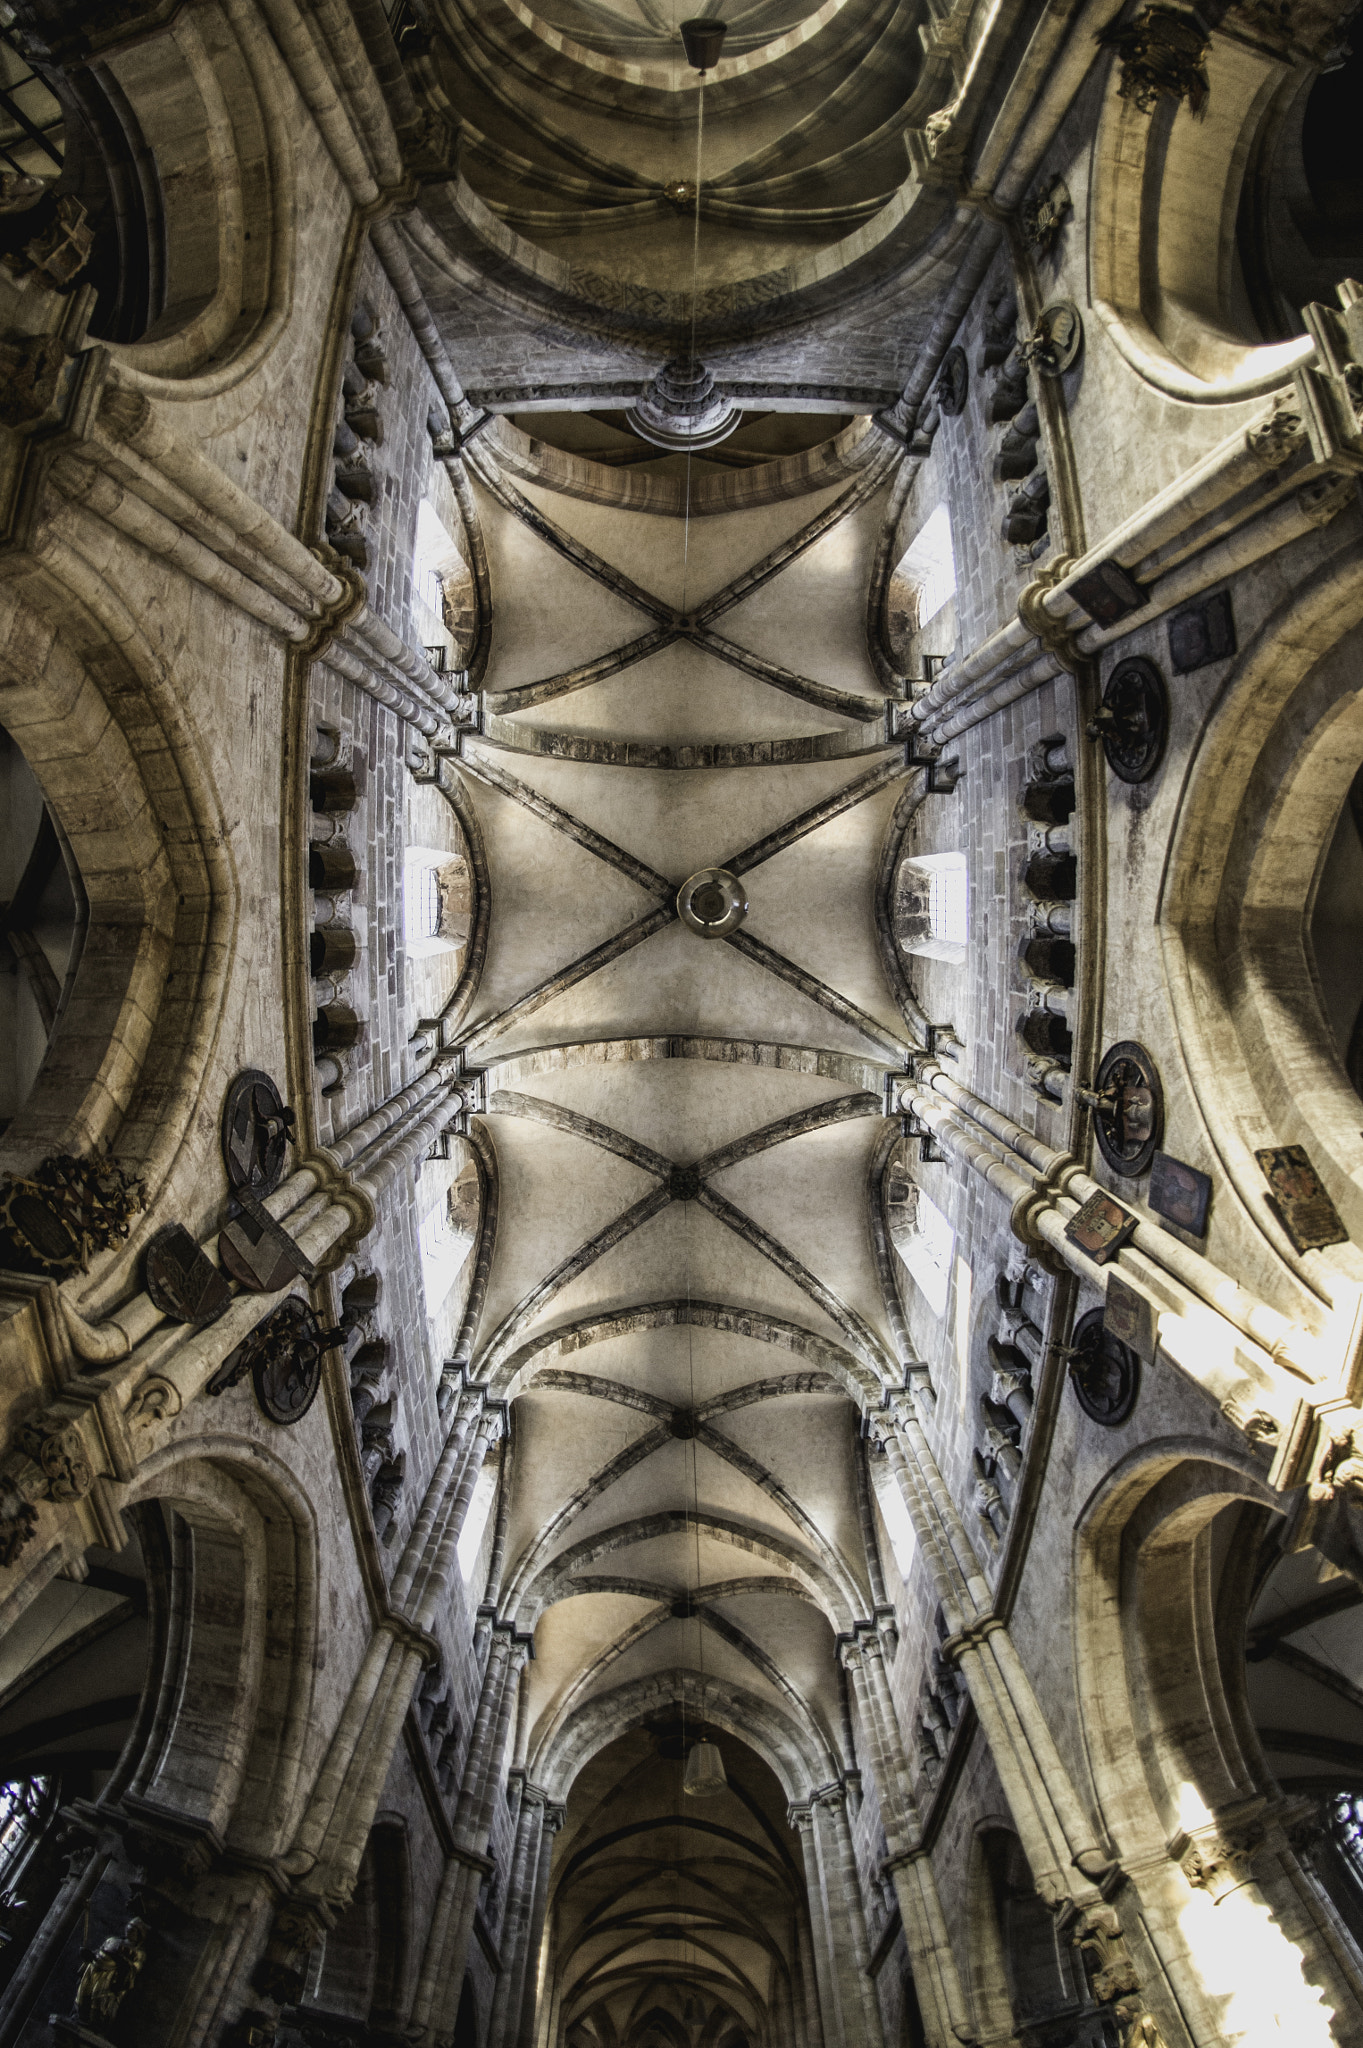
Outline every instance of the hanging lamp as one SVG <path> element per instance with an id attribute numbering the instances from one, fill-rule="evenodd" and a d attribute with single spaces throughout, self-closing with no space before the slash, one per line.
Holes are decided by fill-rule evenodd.
<path id="1" fill-rule="evenodd" d="M 682 1789 L 687 1796 L 700 1798 L 713 1796 L 728 1789 L 727 1777 L 720 1749 L 702 1732 L 702 1738 L 692 1745 L 687 1756 Z"/>
<path id="2" fill-rule="evenodd" d="M 718 63 L 728 26 L 723 21 L 706 17 L 692 17 L 680 23 L 680 32 L 688 64 L 703 74 Z"/>
<path id="3" fill-rule="evenodd" d="M 720 393 L 709 370 L 695 356 L 705 73 L 718 62 L 727 30 L 724 21 L 694 16 L 679 25 L 688 64 L 701 74 L 698 101 L 696 169 L 692 192 L 695 206 L 690 338 L 686 353 L 670 359 L 648 384 L 625 416 L 631 429 L 650 444 L 672 452 L 700 451 L 716 445 L 739 426 L 743 413 Z M 678 182 L 667 190 L 681 192 L 687 188 Z"/>

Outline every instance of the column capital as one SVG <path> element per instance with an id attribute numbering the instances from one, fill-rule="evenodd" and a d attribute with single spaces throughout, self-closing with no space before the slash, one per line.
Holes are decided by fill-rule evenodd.
<path id="1" fill-rule="evenodd" d="M 1267 1834 L 1267 1800 L 1261 1795 L 1224 1808 L 1204 1825 L 1179 1832 L 1169 1843 L 1170 1855 L 1178 1862 L 1192 1888 L 1206 1890 L 1217 1905 L 1231 1893 L 1254 1883 L 1251 1865 Z"/>

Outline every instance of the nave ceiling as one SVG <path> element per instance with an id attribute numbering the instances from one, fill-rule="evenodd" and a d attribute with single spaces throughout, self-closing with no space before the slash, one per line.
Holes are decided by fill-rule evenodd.
<path id="1" fill-rule="evenodd" d="M 564 1793 L 601 1743 L 626 1742 L 617 1780 L 605 1749 L 567 1809 L 573 1837 L 636 1827 L 661 1784 L 700 1829 L 685 1832 L 683 1897 L 658 1896 L 673 1946 L 647 1934 L 611 1947 L 612 1984 L 688 1981 L 700 1940 L 745 1982 L 753 1966 L 713 1826 L 749 1828 L 731 1792 L 700 1806 L 680 1797 L 681 1758 L 704 1722 L 736 1768 L 787 1800 L 840 1775 L 847 1717 L 834 1643 L 878 1604 L 865 1570 L 868 1493 L 854 1395 L 899 1379 L 867 1222 L 868 1171 L 882 1135 L 886 1075 L 902 1063 L 903 1028 L 881 966 L 874 910 L 881 853 L 905 773 L 905 742 L 886 743 L 886 700 L 866 653 L 865 610 L 888 494 L 873 459 L 855 479 L 740 512 L 682 520 L 592 504 L 524 478 L 513 489 L 589 558 L 570 559 L 518 515 L 489 438 L 475 486 L 496 620 L 485 679 L 497 739 L 469 735 L 451 764 L 479 818 L 491 882 L 489 941 L 477 998 L 459 1032 L 498 1165 L 498 1239 L 470 1374 L 514 1398 L 501 1603 L 536 1634 L 521 1715 L 527 1769 Z M 674 899 L 689 875 L 716 866 L 739 874 L 750 907 L 732 938 L 702 937 L 679 920 Z M 657 618 L 719 621 L 728 657 L 683 634 L 597 681 L 589 678 Z M 737 663 L 767 664 L 781 687 Z"/>

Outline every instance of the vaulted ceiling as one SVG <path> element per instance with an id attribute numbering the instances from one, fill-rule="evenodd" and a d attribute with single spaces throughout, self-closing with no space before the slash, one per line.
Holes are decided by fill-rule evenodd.
<path id="1" fill-rule="evenodd" d="M 526 441 L 506 426 L 476 443 L 477 498 L 494 607 L 485 734 L 465 737 L 457 768 L 479 819 L 492 893 L 487 962 L 462 1038 L 498 1160 L 499 1228 L 474 1373 L 514 1402 L 512 1476 L 500 1607 L 536 1634 L 520 1742 L 529 1774 L 563 1797 L 590 1765 L 568 1808 L 573 1831 L 652 1830 L 681 1804 L 709 1830 L 686 1841 L 683 1894 L 667 1897 L 656 1843 L 638 1842 L 669 1935 L 607 1943 L 615 1989 L 665 1983 L 667 1941 L 701 1941 L 741 2013 L 752 1968 L 728 1838 L 753 1832 L 752 1793 L 681 1802 L 666 1743 L 711 1724 L 743 1780 L 762 1779 L 762 1813 L 833 1779 L 848 1761 L 835 1637 L 872 1611 L 854 1394 L 898 1375 L 866 1221 L 868 1167 L 882 1130 L 886 1072 L 903 1067 L 903 1028 L 881 966 L 873 910 L 876 870 L 906 762 L 866 649 L 866 595 L 888 494 L 880 436 L 869 436 L 850 482 L 834 449 L 830 482 L 762 504 L 784 465 L 753 471 L 749 508 L 682 519 L 568 495 L 553 450 L 537 483 Z M 678 918 L 678 886 L 710 866 L 739 876 L 749 911 L 729 937 L 704 937 Z M 561 1927 L 599 1909 L 600 1866 L 565 1849 L 557 1861 Z"/>
<path id="2" fill-rule="evenodd" d="M 722 63 L 705 84 L 700 289 L 691 303 L 699 80 L 681 52 L 678 0 L 551 0 L 539 10 L 520 0 L 433 0 L 434 36 L 408 38 L 403 50 L 427 120 L 449 135 L 457 176 L 431 176 L 417 209 L 393 227 L 471 399 L 494 406 L 625 402 L 688 332 L 694 309 L 700 351 L 736 396 L 873 411 L 897 400 L 952 283 L 988 226 L 956 204 L 949 185 L 923 178 L 910 153 L 908 132 L 951 98 L 963 46 L 934 29 L 920 0 L 765 0 L 732 13 Z"/>

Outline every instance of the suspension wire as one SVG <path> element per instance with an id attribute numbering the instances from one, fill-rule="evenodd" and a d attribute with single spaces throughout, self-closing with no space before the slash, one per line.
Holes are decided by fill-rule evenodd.
<path id="1" fill-rule="evenodd" d="M 697 320 L 703 148 L 705 72 L 700 71 L 694 191 L 693 237 L 688 364 L 695 363 Z M 704 1698 L 704 1630 L 698 1600 L 701 1573 L 697 1441 L 693 1434 L 690 1444 L 692 1525 L 694 1541 L 695 1581 L 692 1602 L 695 1608 L 700 1698 Z M 694 1429 L 695 1396 L 694 1329 L 691 1317 L 691 1203 L 683 1203 L 684 1272 L 687 1313 L 689 1407 Z M 692 450 L 688 447 L 685 456 L 682 615 L 686 616 L 689 585 L 689 538 L 692 490 Z M 676 1890 L 679 1940 L 694 1970 L 696 1959 L 695 1946 L 682 1929 L 682 1845 L 686 1823 L 680 1820 Z M 683 1682 L 681 1701 L 682 1749 L 682 1801 L 685 1797 L 684 1780 L 688 1753 L 686 1688 Z"/>
<path id="2" fill-rule="evenodd" d="M 690 323 L 688 363 L 695 363 L 698 301 L 698 276 L 701 218 L 701 190 L 703 142 L 705 74 L 702 70 L 699 87 L 695 174 L 694 183 L 693 256 L 690 296 Z M 691 511 L 692 452 L 689 446 L 686 452 L 684 497 L 683 576 L 681 612 L 686 615 L 689 573 L 689 531 Z"/>

